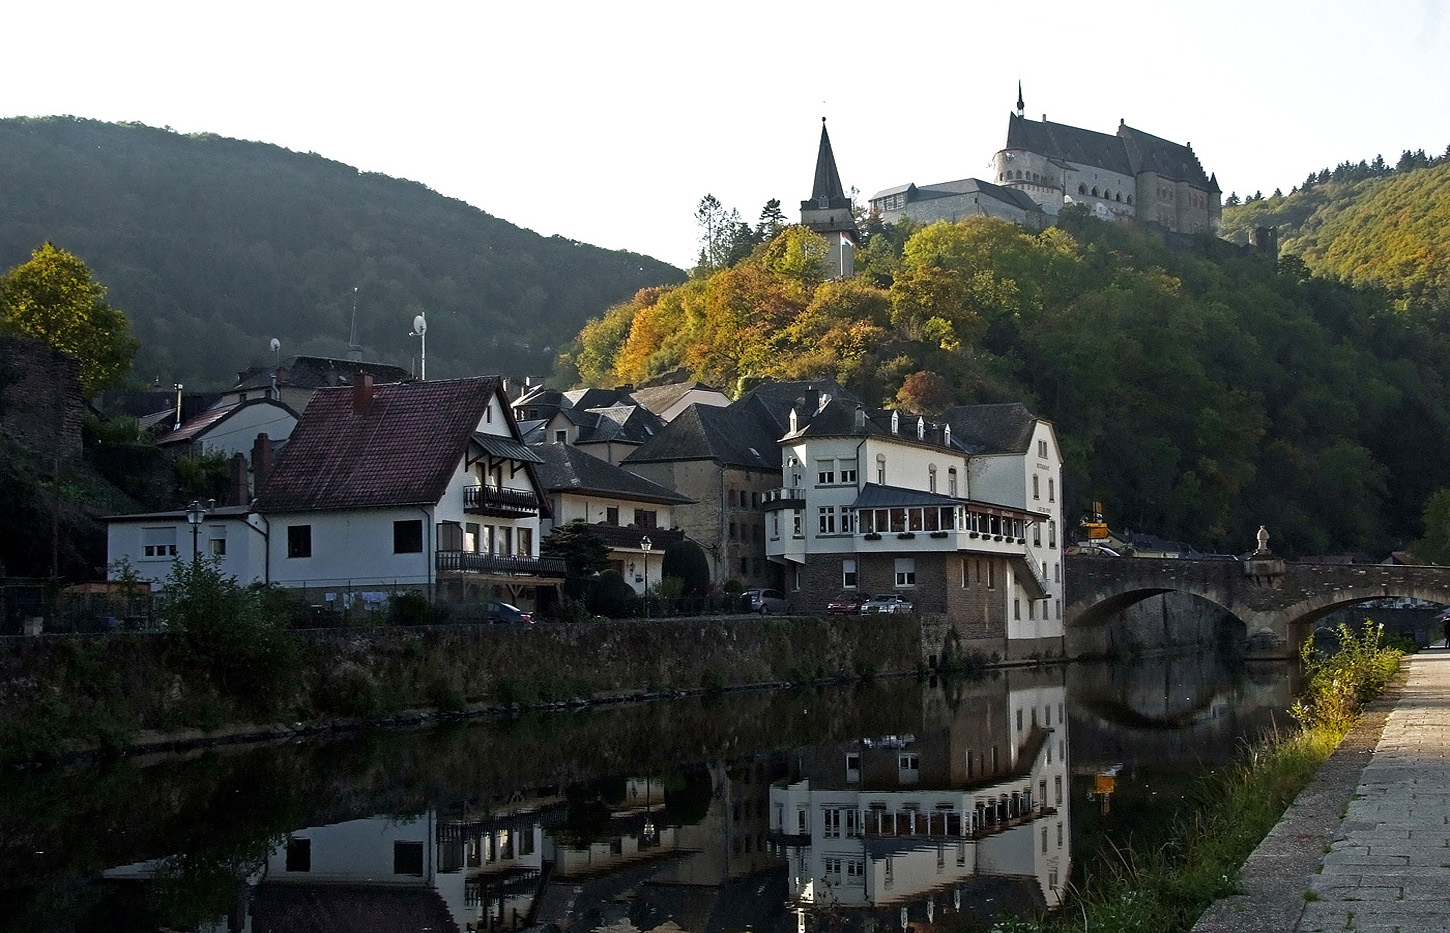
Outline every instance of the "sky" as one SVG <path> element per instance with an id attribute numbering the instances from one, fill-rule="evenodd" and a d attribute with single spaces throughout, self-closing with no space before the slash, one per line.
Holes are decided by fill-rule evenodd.
<path id="1" fill-rule="evenodd" d="M 1113 134 L 1121 119 L 1145 132 L 1191 146 L 1225 193 L 1287 192 L 1313 170 L 1383 154 L 1392 164 L 1405 149 L 1442 154 L 1450 143 L 1450 0 L 1213 0 L 997 3 L 837 0 L 831 3 L 547 2 L 543 0 L 392 3 L 79 0 L 20 4 L 4 13 L 8 39 L 0 59 L 0 116 L 68 115 L 266 142 L 419 183 L 530 230 L 691 266 L 699 252 L 695 207 L 707 192 L 752 224 L 772 197 L 793 221 L 810 192 L 822 117 L 826 117 L 840 175 L 860 200 L 893 185 L 989 176 L 990 158 L 1002 145 L 1021 81 L 1028 116 Z"/>

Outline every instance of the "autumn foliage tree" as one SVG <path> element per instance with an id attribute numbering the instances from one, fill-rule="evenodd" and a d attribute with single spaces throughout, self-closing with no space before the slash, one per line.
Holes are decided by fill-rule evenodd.
<path id="1" fill-rule="evenodd" d="M 33 338 L 79 360 L 80 389 L 88 396 L 117 382 L 129 368 L 140 343 L 131 335 L 128 318 L 106 302 L 106 289 L 92 277 L 84 261 L 48 241 L 34 251 L 30 260 L 0 276 L 0 331 Z"/>

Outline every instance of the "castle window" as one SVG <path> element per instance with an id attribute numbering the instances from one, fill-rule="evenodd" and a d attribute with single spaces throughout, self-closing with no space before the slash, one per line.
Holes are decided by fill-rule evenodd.
<path id="1" fill-rule="evenodd" d="M 1087 194 L 1087 189 L 1085 184 L 1080 184 L 1078 190 L 1078 194 Z"/>
<path id="2" fill-rule="evenodd" d="M 1023 179 L 1023 174 L 1021 170 L 1017 170 L 1016 175 L 1016 179 L 1019 180 Z"/>
<path id="3" fill-rule="evenodd" d="M 1132 203 L 1132 197 L 1130 194 L 1127 199 L 1127 202 L 1130 206 Z"/>
<path id="4" fill-rule="evenodd" d="M 1122 196 L 1121 191 L 1114 196 L 1115 201 L 1122 202 Z"/>
<path id="5" fill-rule="evenodd" d="M 1098 189 L 1094 186 L 1091 190 L 1091 195 L 1094 197 L 1098 197 L 1099 195 Z"/>

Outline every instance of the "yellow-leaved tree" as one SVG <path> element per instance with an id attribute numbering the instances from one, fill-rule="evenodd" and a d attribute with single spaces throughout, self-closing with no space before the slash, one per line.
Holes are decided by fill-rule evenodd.
<path id="1" fill-rule="evenodd" d="M 107 304 L 105 287 L 93 279 L 89 269 L 79 258 L 47 241 L 33 252 L 31 259 L 0 276 L 0 331 L 33 338 L 79 360 L 80 389 L 88 396 L 119 381 L 129 368 L 140 342 L 131 334 L 127 315 Z"/>

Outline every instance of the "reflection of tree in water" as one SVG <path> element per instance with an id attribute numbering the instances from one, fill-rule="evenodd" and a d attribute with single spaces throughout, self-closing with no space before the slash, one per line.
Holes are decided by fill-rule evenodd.
<path id="1" fill-rule="evenodd" d="M 624 778 L 611 776 L 569 785 L 565 790 L 567 813 L 564 825 L 554 832 L 556 839 L 566 846 L 581 848 L 608 834 L 613 808 L 626 799 L 626 782 Z"/>
<path id="2" fill-rule="evenodd" d="M 664 790 L 664 824 L 674 826 L 692 826 L 704 820 L 709 810 L 714 791 L 713 784 L 709 771 L 702 765 L 685 771 L 676 771 L 665 774 L 661 782 Z"/>

